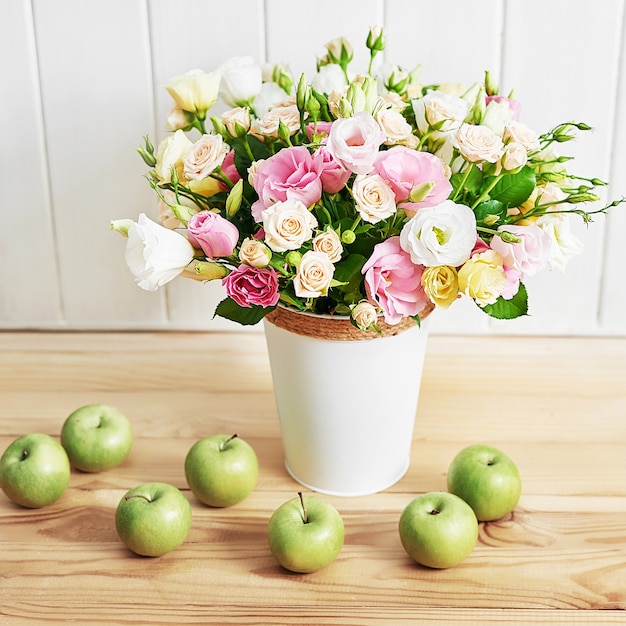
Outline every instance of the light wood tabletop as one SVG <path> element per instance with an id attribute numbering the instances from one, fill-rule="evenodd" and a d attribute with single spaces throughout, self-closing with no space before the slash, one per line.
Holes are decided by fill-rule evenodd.
<path id="1" fill-rule="evenodd" d="M 315 574 L 297 575 L 280 568 L 269 551 L 265 533 L 271 512 L 301 489 L 285 472 L 265 342 L 262 333 L 26 333 L 0 332 L 0 449 L 22 434 L 41 431 L 57 437 L 65 418 L 77 407 L 91 403 L 115 404 L 133 423 L 136 442 L 129 458 L 119 467 L 95 475 L 72 471 L 69 489 L 56 503 L 40 509 L 21 509 L 0 492 L 0 624 L 74 623 L 97 624 L 428 624 L 626 624 L 626 338 L 430 337 L 408 474 L 383 494 L 352 498 L 325 497 L 343 514 L 346 530 L 345 544 L 335 563 Z M 413 563 L 402 549 L 397 529 L 400 512 L 417 494 L 446 488 L 446 470 L 457 451 L 472 443 L 489 443 L 505 451 L 519 465 L 524 490 L 517 509 L 503 520 L 480 525 L 478 546 L 462 565 L 446 570 L 431 570 Z M 182 489 L 192 504 L 193 524 L 186 543 L 158 559 L 133 556 L 118 539 L 114 523 L 115 508 L 127 489 L 150 480 L 168 482 Z M 248 499 L 228 509 L 211 509 L 199 503 L 186 487 L 183 459 L 195 440 L 214 433 L 237 433 L 255 448 L 260 461 L 259 485 Z"/>

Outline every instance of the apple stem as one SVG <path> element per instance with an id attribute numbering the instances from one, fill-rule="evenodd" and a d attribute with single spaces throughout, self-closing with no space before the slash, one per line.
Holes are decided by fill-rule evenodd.
<path id="1" fill-rule="evenodd" d="M 298 492 L 298 494 L 300 501 L 302 509 L 303 515 L 303 521 L 306 525 L 308 522 L 308 517 L 306 509 L 302 492 Z"/>
<path id="2" fill-rule="evenodd" d="M 23 450 L 21 458 L 22 461 L 26 459 L 29 455 L 29 454 L 28 450 Z"/>
<path id="3" fill-rule="evenodd" d="M 137 493 L 137 494 L 126 495 L 125 500 L 128 501 L 128 500 L 136 497 L 145 499 L 147 502 L 151 502 L 150 498 L 147 496 L 146 495 Z"/>
<path id="4" fill-rule="evenodd" d="M 219 447 L 220 451 L 223 451 L 224 449 L 228 444 L 230 442 L 234 439 L 238 437 L 238 434 L 235 433 L 227 439 L 221 443 Z"/>

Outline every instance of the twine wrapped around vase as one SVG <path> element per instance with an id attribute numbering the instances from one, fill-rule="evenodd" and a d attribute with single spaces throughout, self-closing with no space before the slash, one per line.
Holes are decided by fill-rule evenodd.
<path id="1" fill-rule="evenodd" d="M 381 319 L 377 323 L 380 333 L 373 330 L 363 331 L 354 326 L 348 318 L 343 316 L 319 315 L 305 313 L 279 306 L 264 318 L 273 325 L 293 333 L 314 338 L 333 341 L 349 341 L 370 340 L 397 335 L 415 326 L 416 322 L 411 317 L 404 318 L 400 323 L 393 325 L 388 324 Z M 424 320 L 434 309 L 434 305 L 430 303 L 419 313 L 420 320 Z"/>

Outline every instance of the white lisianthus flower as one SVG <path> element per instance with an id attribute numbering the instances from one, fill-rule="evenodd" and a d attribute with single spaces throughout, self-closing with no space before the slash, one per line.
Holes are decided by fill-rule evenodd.
<path id="1" fill-rule="evenodd" d="M 513 141 L 518 142 L 525 146 L 527 151 L 535 151 L 540 149 L 539 137 L 535 131 L 531 130 L 528 126 L 521 122 L 517 121 L 510 121 L 505 124 L 502 135 L 504 142 Z"/>
<path id="2" fill-rule="evenodd" d="M 171 172 L 172 168 L 182 170 L 182 160 L 193 145 L 182 130 L 177 130 L 174 134 L 169 136 L 160 143 L 157 151 L 155 168 L 154 168 L 160 183 L 167 183 L 171 182 Z"/>
<path id="3" fill-rule="evenodd" d="M 477 163 L 486 162 L 494 163 L 498 161 L 504 152 L 504 144 L 499 136 L 486 126 L 467 124 L 463 123 L 454 136 L 453 141 L 454 145 L 466 160 Z"/>
<path id="4" fill-rule="evenodd" d="M 405 225 L 400 234 L 400 247 L 410 255 L 412 262 L 418 265 L 431 266 L 447 265 L 453 267 L 457 267 L 461 265 L 469 258 L 476 241 L 476 221 L 474 212 L 469 207 L 447 200 L 440 204 L 430 207 L 421 208 Z"/>
<path id="5" fill-rule="evenodd" d="M 506 124 L 512 121 L 515 113 L 507 101 L 499 101 L 493 100 L 487 104 L 481 124 L 488 127 L 499 136 L 502 136 Z"/>
<path id="6" fill-rule="evenodd" d="M 241 262 L 247 265 L 260 268 L 265 267 L 269 264 L 272 254 L 268 247 L 261 241 L 248 237 L 242 242 L 239 253 L 239 258 Z"/>
<path id="7" fill-rule="evenodd" d="M 458 96 L 436 91 L 430 91 L 421 98 L 412 101 L 417 126 L 421 133 L 425 133 L 435 126 L 439 132 L 449 132 L 459 128 L 469 113 L 470 106 L 467 101 Z"/>
<path id="8" fill-rule="evenodd" d="M 356 209 L 363 220 L 371 224 L 375 224 L 393 215 L 397 210 L 395 197 L 395 193 L 388 183 L 378 174 L 371 175 L 357 175 L 354 181 L 352 191 L 355 202 Z"/>
<path id="9" fill-rule="evenodd" d="M 223 140 L 221 135 L 211 134 L 205 134 L 197 141 L 192 146 L 183 159 L 183 170 L 188 180 L 199 180 L 208 177 L 217 167 L 221 166 L 230 148 Z"/>
<path id="10" fill-rule="evenodd" d="M 303 256 L 298 266 L 296 275 L 293 280 L 294 289 L 297 296 L 303 298 L 307 298 L 325 296 L 327 293 L 334 274 L 334 266 L 328 255 L 322 252 L 314 251 L 308 251 Z"/>
<path id="11" fill-rule="evenodd" d="M 262 84 L 262 68 L 252 57 L 246 56 L 229 58 L 221 67 L 222 77 L 219 91 L 219 95 L 228 106 L 232 107 L 249 105 L 260 92 Z"/>
<path id="12" fill-rule="evenodd" d="M 170 132 L 173 132 L 180 129 L 184 129 L 188 127 L 189 123 L 184 114 L 184 111 L 176 103 L 170 110 L 167 115 L 165 129 Z"/>
<path id="13" fill-rule="evenodd" d="M 351 310 L 351 316 L 358 328 L 364 331 L 369 329 L 377 323 L 378 317 L 376 309 L 369 301 L 361 301 Z"/>
<path id="14" fill-rule="evenodd" d="M 194 69 L 182 75 L 172 78 L 170 83 L 166 88 L 168 92 L 182 110 L 194 113 L 204 114 L 214 105 L 218 98 L 221 73 L 219 70 L 210 73 L 206 73 L 198 69 Z"/>
<path id="15" fill-rule="evenodd" d="M 298 200 L 287 200 L 278 202 L 263 210 L 261 214 L 263 226 L 265 233 L 265 240 L 270 249 L 276 252 L 283 252 L 289 250 L 298 250 L 304 242 L 310 240 L 313 235 L 313 230 L 318 224 L 316 219 L 303 203 Z"/>
<path id="16" fill-rule="evenodd" d="M 337 262 L 342 258 L 343 248 L 339 235 L 333 230 L 329 228 L 316 236 L 312 241 L 313 250 L 327 254 L 333 264 Z"/>
<path id="17" fill-rule="evenodd" d="M 128 230 L 128 238 L 125 255 L 127 265 L 139 287 L 149 291 L 154 291 L 181 274 L 194 257 L 194 249 L 187 239 L 182 235 L 175 231 L 170 230 L 149 219 L 143 212 L 138 218 L 138 222 L 131 224 Z"/>
<path id="18" fill-rule="evenodd" d="M 404 143 L 412 136 L 412 127 L 400 112 L 391 108 L 381 108 L 375 115 L 376 120 L 386 136 L 385 145 L 394 145 Z"/>
<path id="19" fill-rule="evenodd" d="M 322 66 L 312 80 L 312 86 L 318 93 L 330 95 L 333 92 L 340 92 L 346 88 L 346 80 L 343 71 L 339 65 L 332 64 Z"/>
<path id="20" fill-rule="evenodd" d="M 574 256 L 581 253 L 583 249 L 583 243 L 571 232 L 570 225 L 570 221 L 566 215 L 562 214 L 548 214 L 539 217 L 535 224 L 540 228 L 548 235 L 552 243 L 550 250 L 548 261 L 550 269 L 557 269 L 564 273 L 568 261 Z"/>

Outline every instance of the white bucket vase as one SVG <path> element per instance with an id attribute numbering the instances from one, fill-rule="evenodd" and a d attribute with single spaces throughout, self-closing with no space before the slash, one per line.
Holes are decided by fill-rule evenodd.
<path id="1" fill-rule="evenodd" d="M 343 496 L 360 496 L 382 491 L 399 481 L 409 468 L 412 440 L 428 334 L 428 319 L 423 319 L 420 327 L 412 319 L 397 327 L 384 325 L 384 336 L 369 332 L 365 335 L 350 324 L 349 320 L 302 314 L 279 307 L 265 318 L 265 330 L 287 471 L 298 482 L 307 488 L 325 494 Z"/>

